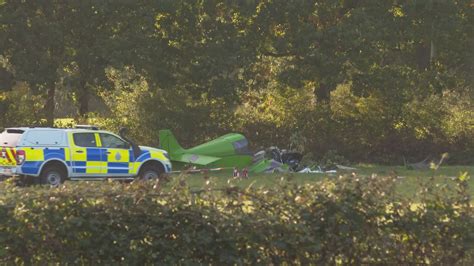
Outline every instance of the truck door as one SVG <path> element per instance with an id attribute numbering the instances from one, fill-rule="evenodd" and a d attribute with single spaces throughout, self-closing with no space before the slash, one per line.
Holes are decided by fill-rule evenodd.
<path id="1" fill-rule="evenodd" d="M 17 160 L 16 147 L 24 131 L 23 129 L 9 128 L 4 131 L 5 132 L 0 133 L 0 176 L 5 175 L 10 175 L 14 174 L 16 165 L 17 165 Z M 24 160 L 24 153 L 23 158 Z"/>
<path id="2" fill-rule="evenodd" d="M 130 167 L 132 162 L 134 161 L 134 156 L 129 143 L 116 136 L 112 134 L 106 133 L 99 133 L 101 144 L 101 148 L 105 150 L 105 154 L 106 158 L 103 159 L 107 162 L 106 171 L 107 175 L 120 177 L 121 176 L 131 176 Z"/>
<path id="3" fill-rule="evenodd" d="M 72 134 L 73 144 L 75 145 L 71 145 L 71 158 L 74 176 L 88 177 L 99 176 L 104 174 L 105 161 L 103 159 L 101 148 L 99 148 L 98 141 L 95 133 L 91 132 L 78 132 Z"/>
<path id="4" fill-rule="evenodd" d="M 5 166 L 16 166 L 16 147 L 21 137 L 25 130 L 21 129 L 10 128 L 3 131 L 5 132 L 0 133 L 0 167 Z"/>

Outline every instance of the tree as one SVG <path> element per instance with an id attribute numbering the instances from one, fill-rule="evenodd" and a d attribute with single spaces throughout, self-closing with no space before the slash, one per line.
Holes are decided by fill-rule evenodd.
<path id="1" fill-rule="evenodd" d="M 64 57 L 63 34 L 61 30 L 61 6 L 60 1 L 49 2 L 33 1 L 24 2 L 14 1 L 6 1 L 0 8 L 0 23 L 2 31 L 2 41 L 0 45 L 0 50 L 3 56 L 7 58 L 11 64 L 13 75 L 16 80 L 25 81 L 33 88 L 40 93 L 45 93 L 44 115 L 48 125 L 53 125 L 55 103 L 54 99 L 56 91 L 56 83 L 59 78 L 58 69 L 62 66 Z"/>

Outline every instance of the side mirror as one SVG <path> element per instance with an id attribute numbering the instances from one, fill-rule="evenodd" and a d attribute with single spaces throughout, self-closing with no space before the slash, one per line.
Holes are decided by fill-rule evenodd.
<path id="1" fill-rule="evenodd" d="M 131 148 L 132 147 L 135 158 L 136 159 L 140 154 L 141 156 L 141 151 L 140 147 L 131 140 L 129 139 L 125 136 L 128 132 L 128 129 L 124 127 L 119 130 L 119 135 L 130 144 Z"/>

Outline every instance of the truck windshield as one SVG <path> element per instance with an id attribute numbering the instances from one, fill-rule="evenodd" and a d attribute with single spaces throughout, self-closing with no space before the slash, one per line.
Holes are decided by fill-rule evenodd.
<path id="1" fill-rule="evenodd" d="M 24 130 L 18 129 L 8 129 L 1 133 L 0 134 L 0 146 L 3 147 L 16 147 L 18 142 L 20 138 L 24 132 Z"/>

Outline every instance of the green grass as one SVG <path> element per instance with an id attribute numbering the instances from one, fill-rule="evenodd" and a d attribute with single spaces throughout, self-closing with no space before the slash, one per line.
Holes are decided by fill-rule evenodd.
<path id="1" fill-rule="evenodd" d="M 211 182 L 218 187 L 224 187 L 230 184 L 245 187 L 250 185 L 258 187 L 271 187 L 276 185 L 284 178 L 298 184 L 312 183 L 327 179 L 337 178 L 338 176 L 347 174 L 352 175 L 353 173 L 358 176 L 368 176 L 372 175 L 381 176 L 397 176 L 399 181 L 398 190 L 402 195 L 411 196 L 415 196 L 422 182 L 430 182 L 430 177 L 434 177 L 434 182 L 440 185 L 446 184 L 447 185 L 454 184 L 453 179 L 459 177 L 462 173 L 466 172 L 471 176 L 474 172 L 474 166 L 443 166 L 436 170 L 409 170 L 402 166 L 357 165 L 355 171 L 339 171 L 335 174 L 307 174 L 293 173 L 283 174 L 279 173 L 271 174 L 256 174 L 252 175 L 247 179 L 233 179 L 231 171 L 214 172 L 209 174 L 210 178 L 206 180 L 203 174 L 194 174 L 182 176 L 190 187 L 194 189 L 202 188 L 206 182 Z M 474 178 L 469 180 L 469 188 L 472 195 L 474 195 Z M 180 177 L 177 174 L 172 177 Z"/>
<path id="2" fill-rule="evenodd" d="M 409 197 L 416 197 L 422 183 L 431 182 L 441 185 L 454 185 L 453 180 L 466 172 L 472 176 L 474 173 L 474 166 L 443 166 L 436 170 L 409 170 L 402 166 L 359 165 L 357 165 L 355 171 L 340 171 L 334 174 L 311 174 L 289 173 L 284 174 L 280 173 L 268 174 L 251 174 L 248 179 L 236 179 L 232 177 L 232 170 L 226 171 L 208 173 L 209 178 L 205 179 L 203 174 L 198 173 L 182 175 L 178 174 L 173 174 L 171 179 L 184 179 L 189 187 L 196 190 L 200 189 L 206 186 L 206 182 L 211 182 L 214 188 L 226 187 L 230 185 L 236 185 L 242 187 L 247 187 L 251 185 L 255 187 L 275 187 L 281 182 L 282 178 L 300 185 L 308 183 L 316 183 L 323 180 L 337 178 L 341 175 L 347 175 L 368 176 L 372 175 L 381 176 L 397 176 L 397 190 L 401 195 Z M 468 181 L 470 194 L 474 196 L 474 177 Z"/>

